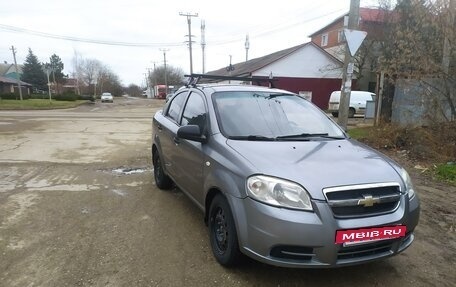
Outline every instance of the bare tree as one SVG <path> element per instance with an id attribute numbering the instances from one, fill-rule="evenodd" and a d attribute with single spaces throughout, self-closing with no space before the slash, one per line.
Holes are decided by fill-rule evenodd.
<path id="1" fill-rule="evenodd" d="M 456 116 L 456 97 L 455 93 L 456 87 L 456 40 L 455 17 L 456 9 L 455 0 L 403 0 L 398 2 L 394 11 L 398 17 L 392 17 L 387 30 L 388 35 L 383 43 L 379 60 L 379 68 L 388 75 L 394 83 L 399 79 L 413 79 L 426 88 L 426 96 L 434 98 L 438 110 L 443 111 L 450 109 L 450 118 L 442 113 L 447 120 L 454 120 Z"/>
<path id="2" fill-rule="evenodd" d="M 172 85 L 177 86 L 182 85 L 184 82 L 184 73 L 182 69 L 168 65 L 167 65 L 166 69 L 167 81 L 168 85 Z M 165 71 L 164 66 L 161 66 L 157 68 L 150 74 L 150 82 L 154 84 L 155 85 L 160 84 L 164 84 L 165 82 Z"/>

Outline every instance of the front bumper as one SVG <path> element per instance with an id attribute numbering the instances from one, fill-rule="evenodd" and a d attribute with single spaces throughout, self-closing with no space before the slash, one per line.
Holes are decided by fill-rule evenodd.
<path id="1" fill-rule="evenodd" d="M 320 268 L 344 266 L 358 264 L 392 256 L 401 252 L 411 245 L 414 239 L 413 231 L 418 222 L 419 216 L 419 202 L 417 196 L 411 201 L 403 197 L 398 208 L 392 213 L 362 218 L 340 219 L 335 218 L 327 203 L 322 201 L 313 201 L 314 212 L 309 212 L 273 207 L 248 198 L 242 199 L 231 197 L 230 199 L 237 227 L 240 248 L 243 253 L 257 260 L 268 264 L 285 267 L 295 267 Z M 405 237 L 344 247 L 342 244 L 335 244 L 335 235 L 337 230 L 399 225 L 406 225 L 407 232 Z"/>

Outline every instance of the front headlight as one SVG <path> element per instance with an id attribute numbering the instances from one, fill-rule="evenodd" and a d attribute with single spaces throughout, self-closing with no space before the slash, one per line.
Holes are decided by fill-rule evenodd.
<path id="1" fill-rule="evenodd" d="M 305 210 L 313 210 L 310 199 L 310 197 L 306 190 L 297 184 L 289 181 L 268 176 L 258 175 L 247 178 L 247 187 L 248 195 L 254 199 L 272 205 L 282 207 Z"/>
<path id="2" fill-rule="evenodd" d="M 414 187 L 413 185 L 410 177 L 406 170 L 403 167 L 401 171 L 401 176 L 405 184 L 406 191 L 408 194 L 409 199 L 412 199 L 415 195 Z"/>

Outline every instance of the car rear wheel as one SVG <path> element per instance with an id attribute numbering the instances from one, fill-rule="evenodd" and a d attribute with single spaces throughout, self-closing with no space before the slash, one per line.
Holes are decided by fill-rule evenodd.
<path id="1" fill-rule="evenodd" d="M 333 117 L 338 117 L 338 112 L 332 112 Z"/>
<path id="2" fill-rule="evenodd" d="M 349 108 L 348 118 L 349 116 L 349 118 L 353 118 L 355 114 L 355 109 L 353 108 Z"/>
<path id="3" fill-rule="evenodd" d="M 172 180 L 165 174 L 160 157 L 157 150 L 153 155 L 154 176 L 155 181 L 157 186 L 161 189 L 170 189 L 172 186 Z"/>
<path id="4" fill-rule="evenodd" d="M 234 221 L 231 210 L 227 201 L 221 194 L 215 196 L 211 204 L 209 212 L 209 228 L 211 248 L 216 259 L 220 264 L 227 267 L 236 265 L 235 264 L 239 261 L 241 254 L 239 250 L 237 234 Z"/>

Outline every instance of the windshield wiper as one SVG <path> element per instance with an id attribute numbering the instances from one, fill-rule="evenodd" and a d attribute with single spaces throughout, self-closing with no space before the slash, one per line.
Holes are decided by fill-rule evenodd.
<path id="1" fill-rule="evenodd" d="M 306 139 L 314 137 L 326 138 L 333 139 L 343 139 L 344 137 L 333 136 L 329 136 L 328 133 L 303 133 L 299 134 L 287 135 L 281 136 L 277 136 L 276 138 L 277 140 L 284 139 Z"/>
<path id="2" fill-rule="evenodd" d="M 228 139 L 236 140 L 240 140 L 257 141 L 275 141 L 275 138 L 267 137 L 259 135 L 250 135 L 246 136 L 229 136 Z"/>

